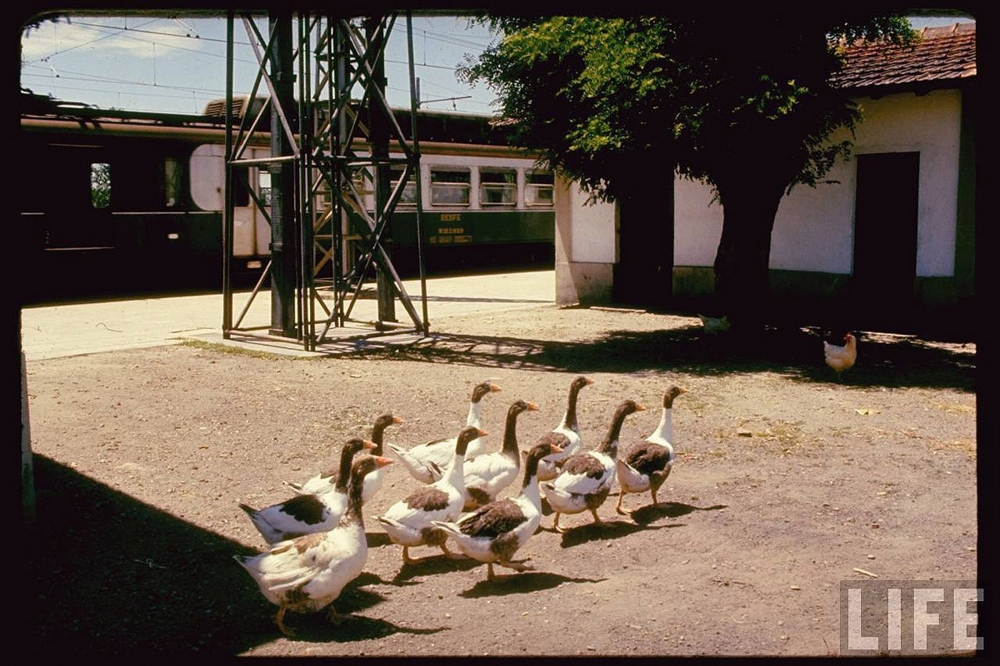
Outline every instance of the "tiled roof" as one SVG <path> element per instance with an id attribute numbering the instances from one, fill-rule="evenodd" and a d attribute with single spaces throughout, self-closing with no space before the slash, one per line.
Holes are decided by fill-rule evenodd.
<path id="1" fill-rule="evenodd" d="M 867 43 L 850 46 L 845 53 L 845 68 L 833 77 L 835 87 L 849 88 L 892 87 L 918 87 L 929 86 L 938 87 L 945 82 L 956 83 L 960 80 L 976 76 L 976 22 L 962 22 L 948 26 L 923 28 L 920 32 L 921 38 L 908 47 Z"/>

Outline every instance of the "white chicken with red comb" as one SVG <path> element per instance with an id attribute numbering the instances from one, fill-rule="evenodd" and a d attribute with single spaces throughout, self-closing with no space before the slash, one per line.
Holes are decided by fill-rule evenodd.
<path id="1" fill-rule="evenodd" d="M 824 340 L 824 355 L 826 364 L 835 371 L 839 382 L 842 373 L 854 366 L 857 358 L 857 339 L 849 330 L 844 336 L 844 345 L 836 345 Z"/>

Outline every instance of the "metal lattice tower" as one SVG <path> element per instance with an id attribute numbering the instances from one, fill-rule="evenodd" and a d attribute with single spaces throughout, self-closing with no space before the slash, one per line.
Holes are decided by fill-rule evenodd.
<path id="1" fill-rule="evenodd" d="M 406 114 L 394 113 L 385 96 L 384 52 L 397 15 L 355 18 L 316 14 L 269 13 L 269 33 L 263 36 L 251 15 L 228 14 L 226 177 L 226 211 L 224 221 L 224 338 L 238 329 L 251 302 L 270 276 L 272 300 L 270 334 L 297 338 L 310 352 L 326 339 L 331 328 L 342 329 L 349 323 L 367 323 L 371 330 L 350 337 L 409 331 L 427 334 L 426 295 L 420 231 L 420 156 L 416 133 L 416 113 L 411 18 L 406 16 L 410 87 L 409 134 L 399 122 Z M 240 180 L 271 227 L 271 258 L 239 318 L 233 322 L 233 292 L 229 265 L 233 252 L 234 192 Z M 416 181 L 418 258 L 423 312 L 418 314 L 391 259 L 391 220 L 396 206 L 410 177 Z M 249 99 L 255 99 L 265 86 L 267 102 L 254 114 L 245 109 L 237 121 L 233 112 L 233 43 L 237 19 L 242 24 L 259 64 Z M 372 266 L 375 271 L 378 305 L 377 321 L 359 322 L 350 317 Z M 247 157 L 253 134 L 270 132 L 271 156 L 264 158 Z M 262 197 L 247 180 L 250 165 L 270 174 L 270 197 Z M 397 298 L 413 325 L 398 323 L 394 306 Z"/>

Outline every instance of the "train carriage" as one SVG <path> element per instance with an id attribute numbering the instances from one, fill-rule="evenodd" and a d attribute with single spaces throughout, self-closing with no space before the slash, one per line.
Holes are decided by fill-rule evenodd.
<path id="1" fill-rule="evenodd" d="M 209 105 L 204 115 L 142 114 L 63 105 L 32 97 L 22 105 L 18 199 L 21 205 L 21 232 L 29 261 L 22 281 L 24 302 L 132 294 L 152 290 L 221 289 L 225 168 L 223 119 L 217 116 L 218 104 Z M 427 275 L 494 270 L 499 267 L 551 267 L 554 259 L 553 181 L 551 172 L 537 167 L 535 160 L 505 145 L 505 136 L 484 117 L 422 111 L 417 116 L 421 153 L 422 244 Z M 269 256 L 270 231 L 265 218 L 236 179 L 232 271 L 237 284 L 251 285 L 261 273 Z M 417 272 L 415 181 L 409 183 L 392 219 L 389 246 L 396 268 L 404 278 Z M 267 201 L 268 173 L 262 168 L 250 165 L 247 180 L 257 197 Z M 266 135 L 259 135 L 245 157 L 266 157 L 269 150 Z M 349 266 L 362 251 L 348 233 L 345 260 Z"/>

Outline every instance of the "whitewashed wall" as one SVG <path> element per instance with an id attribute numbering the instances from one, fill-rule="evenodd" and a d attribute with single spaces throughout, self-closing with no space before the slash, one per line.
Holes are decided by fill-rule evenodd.
<path id="1" fill-rule="evenodd" d="M 589 263 L 613 263 L 617 260 L 616 249 L 615 208 L 613 204 L 601 203 L 587 204 L 587 195 L 574 188 L 573 197 L 574 212 L 572 229 L 569 240 L 569 253 L 573 261 Z"/>
<path id="2" fill-rule="evenodd" d="M 575 184 L 564 179 L 558 175 L 554 192 L 556 216 L 555 252 L 556 302 L 561 305 L 584 303 L 605 302 L 610 301 L 613 278 L 613 268 L 616 261 L 616 237 L 615 206 L 608 204 L 586 205 L 587 197 Z"/>
<path id="3" fill-rule="evenodd" d="M 917 276 L 952 276 L 954 271 L 961 99 L 959 91 L 938 91 L 921 97 L 908 93 L 888 96 L 877 100 L 861 99 L 864 119 L 856 131 L 854 153 L 920 152 Z M 856 163 L 852 161 L 835 165 L 827 177 L 830 184 L 797 187 L 781 202 L 772 236 L 771 265 L 773 269 L 812 271 L 848 274 L 852 271 L 854 202 Z M 712 201 L 712 193 L 707 186 L 678 179 L 675 186 L 675 266 L 709 266 L 713 264 L 722 228 L 722 207 Z"/>

